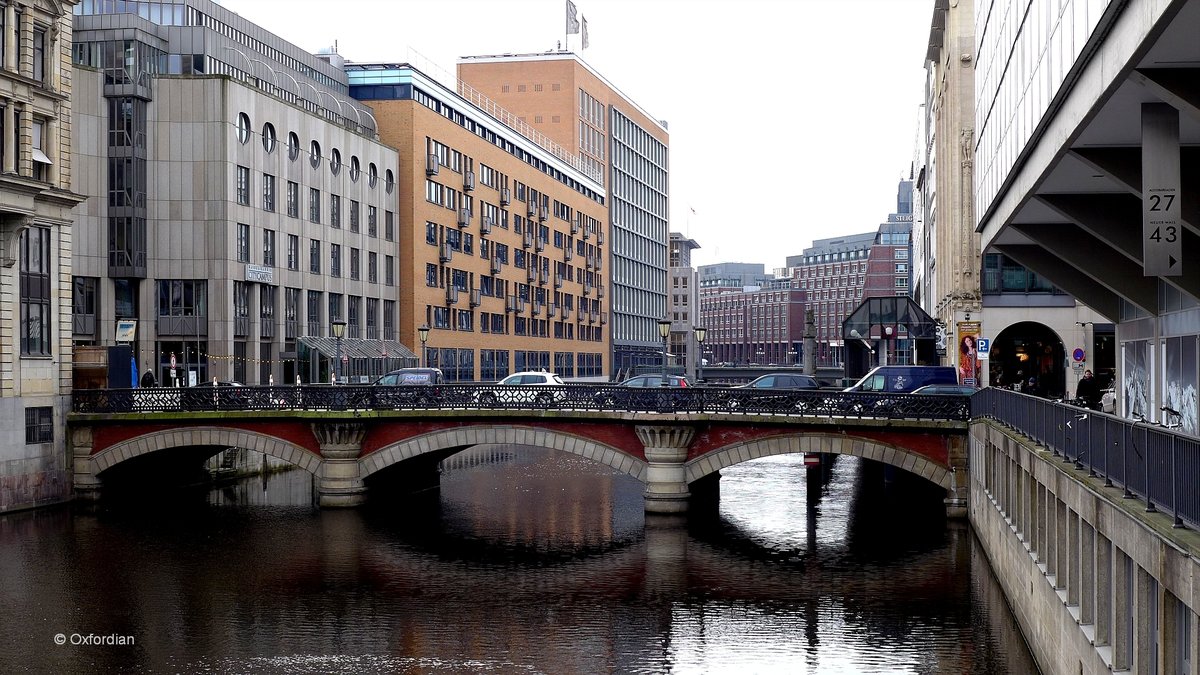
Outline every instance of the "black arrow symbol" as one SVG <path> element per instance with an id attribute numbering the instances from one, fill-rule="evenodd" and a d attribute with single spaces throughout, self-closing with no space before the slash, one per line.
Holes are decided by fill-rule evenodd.
<path id="1" fill-rule="evenodd" d="M 1169 264 L 1168 266 L 1169 268 L 1173 268 L 1178 261 L 1172 256 L 1168 255 Z"/>

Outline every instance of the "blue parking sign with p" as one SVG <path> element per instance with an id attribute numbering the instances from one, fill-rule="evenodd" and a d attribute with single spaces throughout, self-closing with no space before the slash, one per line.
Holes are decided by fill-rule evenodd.
<path id="1" fill-rule="evenodd" d="M 990 350 L 990 339 L 981 337 L 977 339 L 976 345 L 977 349 L 977 354 L 983 355 L 984 354 L 988 354 Z"/>

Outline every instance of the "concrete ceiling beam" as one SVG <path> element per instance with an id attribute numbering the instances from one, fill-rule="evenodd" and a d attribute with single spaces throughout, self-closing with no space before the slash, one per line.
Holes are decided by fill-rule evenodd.
<path id="1" fill-rule="evenodd" d="M 1145 278 L 1141 266 L 1073 224 L 1052 223 L 1048 224 L 1014 224 L 1014 228 L 1058 258 L 1057 265 L 1061 267 L 1065 263 L 1109 290 L 1118 294 L 1153 315 L 1157 315 L 1159 310 L 1157 277 Z M 1035 271 L 1050 278 L 1041 267 L 1034 267 Z"/>
<path id="2" fill-rule="evenodd" d="M 1024 244 L 995 245 L 991 249 L 1007 256 L 1042 276 L 1114 324 L 1119 321 L 1121 296 L 1097 282 L 1079 270 L 1067 265 L 1063 265 L 1060 259 L 1040 246 Z"/>

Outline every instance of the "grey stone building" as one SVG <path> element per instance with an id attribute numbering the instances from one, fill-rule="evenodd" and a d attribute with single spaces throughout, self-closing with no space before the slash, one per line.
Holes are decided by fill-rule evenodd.
<path id="1" fill-rule="evenodd" d="M 342 351 L 345 379 L 362 382 L 413 355 L 395 339 L 397 316 L 397 152 L 378 141 L 372 111 L 348 96 L 347 80 L 337 54 L 312 55 L 208 0 L 177 0 L 165 2 L 83 3 L 76 9 L 74 60 L 79 123 L 75 129 L 75 157 L 83 172 L 79 190 L 93 198 L 77 211 L 78 241 L 75 262 L 75 342 L 80 345 L 113 345 L 118 321 L 136 321 L 136 334 L 128 337 L 140 373 L 151 372 L 159 383 L 186 385 L 215 378 L 253 384 L 329 381 L 335 352 Z M 344 341 L 331 338 L 335 324 L 344 324 Z"/>
<path id="2" fill-rule="evenodd" d="M 71 21 L 68 13 L 73 2 L 35 1 L 0 5 L 0 147 L 0 308 L 0 418 L 0 511 L 42 505 L 66 499 L 70 494 L 70 475 L 66 459 L 64 422 L 71 382 L 70 292 L 72 240 L 71 209 L 81 198 L 72 192 L 71 131 L 72 124 Z"/>

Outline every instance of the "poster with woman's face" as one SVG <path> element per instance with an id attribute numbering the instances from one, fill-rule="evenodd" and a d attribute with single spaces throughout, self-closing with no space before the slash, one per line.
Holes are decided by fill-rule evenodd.
<path id="1" fill-rule="evenodd" d="M 981 328 L 979 322 L 958 322 L 958 357 L 959 383 L 970 386 L 978 386 L 979 375 L 981 371 L 977 351 L 977 344 Z"/>

